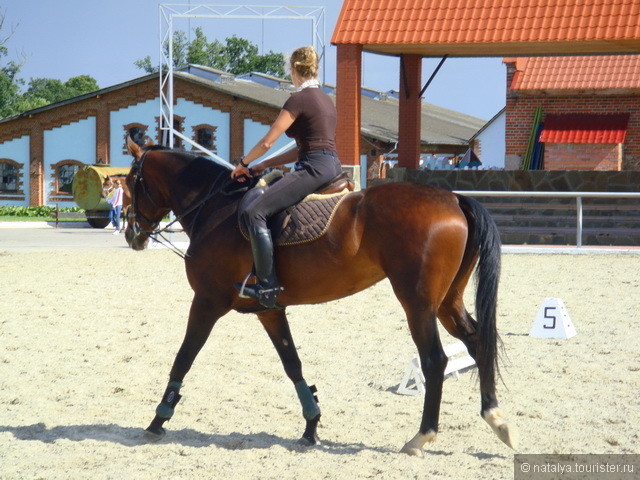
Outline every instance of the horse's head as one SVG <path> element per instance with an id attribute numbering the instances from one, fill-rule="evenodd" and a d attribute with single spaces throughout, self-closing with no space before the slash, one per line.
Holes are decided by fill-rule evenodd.
<path id="1" fill-rule="evenodd" d="M 147 148 L 143 149 L 129 137 L 127 141 L 127 148 L 134 158 L 131 169 L 126 178 L 126 184 L 131 196 L 131 203 L 127 215 L 128 219 L 125 237 L 128 244 L 135 250 L 143 250 L 147 245 L 150 235 L 157 229 L 160 222 L 170 211 L 165 199 L 158 188 L 154 184 L 152 172 L 148 171 L 150 165 L 145 169 L 145 159 L 150 152 Z"/>

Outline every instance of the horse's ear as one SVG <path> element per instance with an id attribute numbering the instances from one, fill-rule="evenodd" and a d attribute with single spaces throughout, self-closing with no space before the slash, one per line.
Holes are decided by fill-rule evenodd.
<path id="1" fill-rule="evenodd" d="M 147 137 L 146 136 L 147 140 L 145 144 L 145 147 L 150 147 L 154 145 L 153 140 L 152 142 L 151 138 Z"/>
<path id="2" fill-rule="evenodd" d="M 127 148 L 129 152 L 135 159 L 135 161 L 138 161 L 141 157 L 143 153 L 143 151 L 141 147 L 136 143 L 132 140 L 130 136 L 127 136 Z"/>

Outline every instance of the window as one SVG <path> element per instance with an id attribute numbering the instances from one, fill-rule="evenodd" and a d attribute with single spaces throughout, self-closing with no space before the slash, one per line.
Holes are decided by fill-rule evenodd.
<path id="1" fill-rule="evenodd" d="M 71 193 L 71 186 L 73 179 L 79 168 L 78 164 L 64 164 L 57 168 L 57 191 L 68 193 Z"/>
<path id="2" fill-rule="evenodd" d="M 128 135 L 136 144 L 140 146 L 144 146 L 145 140 L 145 129 L 144 129 L 140 127 L 133 127 L 128 129 Z"/>
<path id="3" fill-rule="evenodd" d="M 173 122 L 173 129 L 179 133 L 183 134 L 184 128 L 184 123 L 185 117 L 174 115 Z M 160 118 L 156 117 L 158 124 L 158 144 L 164 145 L 163 139 L 162 137 L 165 131 L 160 129 Z M 174 135 L 174 148 L 179 149 L 184 148 L 182 139 L 179 137 Z M 164 117 L 162 117 L 162 122 L 165 122 Z"/>
<path id="4" fill-rule="evenodd" d="M 0 165 L 0 191 L 9 192 L 18 192 L 18 168 L 14 165 L 3 161 Z"/>
<path id="5" fill-rule="evenodd" d="M 148 138 L 147 133 L 148 129 L 148 125 L 137 123 L 131 123 L 123 126 L 124 131 L 123 146 L 123 153 L 128 155 L 127 142 L 127 138 L 131 137 L 134 142 L 138 145 L 142 147 L 147 143 Z"/>
<path id="6" fill-rule="evenodd" d="M 178 118 L 174 117 L 173 124 L 173 129 L 178 132 L 182 133 L 183 131 L 183 119 Z M 183 148 L 183 144 L 182 139 L 176 136 L 174 136 L 174 148 Z"/>
<path id="7" fill-rule="evenodd" d="M 72 183 L 75 175 L 84 164 L 76 160 L 71 159 L 67 159 L 51 165 L 51 181 L 50 185 L 51 191 L 51 197 L 65 197 L 72 194 Z"/>
<path id="8" fill-rule="evenodd" d="M 194 132 L 193 139 L 198 144 L 214 153 L 217 153 L 216 140 L 216 134 L 215 134 L 217 127 L 209 125 L 200 125 L 192 127 Z M 197 150 L 194 146 L 191 150 Z"/>

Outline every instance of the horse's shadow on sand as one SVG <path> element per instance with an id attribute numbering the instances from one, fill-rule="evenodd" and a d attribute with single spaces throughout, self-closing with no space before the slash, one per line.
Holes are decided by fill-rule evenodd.
<path id="1" fill-rule="evenodd" d="M 19 426 L 0 426 L 0 433 L 10 433 L 17 439 L 23 441 L 38 441 L 49 444 L 59 440 L 82 441 L 91 440 L 114 443 L 129 447 L 149 445 L 168 445 L 177 444 L 187 447 L 201 448 L 212 446 L 229 450 L 267 449 L 273 446 L 280 446 L 291 451 L 305 452 L 311 449 L 319 449 L 327 453 L 337 455 L 352 455 L 364 451 L 398 454 L 398 450 L 368 446 L 362 443 L 347 443 L 322 440 L 321 445 L 313 446 L 302 445 L 295 439 L 279 437 L 265 432 L 246 434 L 239 433 L 223 434 L 209 434 L 190 429 L 172 430 L 164 437 L 158 441 L 149 440 L 142 429 L 111 424 L 77 425 L 56 426 L 48 428 L 43 422 L 31 425 Z M 426 455 L 450 456 L 454 453 L 438 450 L 426 450 Z M 470 455 L 483 459 L 502 456 L 480 453 Z"/>
<path id="2" fill-rule="evenodd" d="M 71 425 L 47 427 L 43 422 L 31 425 L 19 426 L 6 426 L 0 425 L 0 433 L 11 433 L 17 440 L 28 441 L 39 441 L 45 443 L 53 443 L 58 440 L 82 441 L 91 440 L 114 443 L 129 447 L 134 447 L 146 445 L 166 445 L 177 444 L 187 447 L 203 448 L 213 446 L 230 450 L 266 449 L 277 445 L 292 451 L 299 451 L 303 452 L 311 448 L 318 448 L 328 453 L 337 455 L 352 454 L 367 450 L 383 453 L 397 453 L 390 449 L 375 447 L 371 447 L 361 443 L 350 443 L 334 442 L 323 440 L 321 445 L 312 447 L 299 444 L 297 439 L 282 438 L 265 432 L 246 434 L 241 433 L 221 434 L 207 434 L 192 429 L 170 430 L 165 437 L 157 441 L 152 441 L 146 438 L 142 429 L 111 424 Z"/>

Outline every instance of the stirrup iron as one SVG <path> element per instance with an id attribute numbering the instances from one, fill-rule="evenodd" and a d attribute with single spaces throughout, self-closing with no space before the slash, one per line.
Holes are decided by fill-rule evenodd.
<path id="1" fill-rule="evenodd" d="M 248 281 L 251 277 L 253 275 L 251 271 L 245 278 L 243 282 L 240 284 L 236 284 L 237 288 L 238 288 L 239 292 L 238 296 L 241 298 L 251 298 L 244 292 L 245 286 L 246 286 Z"/>

